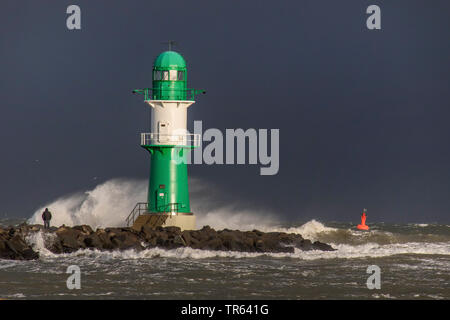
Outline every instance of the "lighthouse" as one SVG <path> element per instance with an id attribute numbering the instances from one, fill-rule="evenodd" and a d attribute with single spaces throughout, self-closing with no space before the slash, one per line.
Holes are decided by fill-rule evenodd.
<path id="1" fill-rule="evenodd" d="M 152 76 L 152 88 L 136 89 L 133 93 L 142 94 L 151 111 L 150 126 L 150 133 L 141 133 L 141 146 L 150 153 L 150 169 L 147 202 L 138 203 L 128 217 L 126 223 L 139 231 L 143 225 L 147 225 L 151 227 L 164 226 L 176 226 L 184 230 L 195 230 L 195 216 L 191 210 L 188 187 L 187 154 L 194 148 L 200 146 L 200 134 L 190 134 L 187 130 L 187 109 L 195 103 L 195 95 L 206 92 L 201 90 L 187 88 L 187 80 L 188 76 L 186 62 L 182 55 L 170 49 L 162 53 L 154 60 Z"/>

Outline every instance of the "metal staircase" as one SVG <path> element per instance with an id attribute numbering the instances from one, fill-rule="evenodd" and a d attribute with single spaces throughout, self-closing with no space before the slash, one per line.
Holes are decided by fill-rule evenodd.
<path id="1" fill-rule="evenodd" d="M 148 203 L 137 203 L 136 205 L 129 215 L 126 219 L 126 223 L 128 227 L 132 226 L 135 220 L 142 214 L 148 212 Z"/>
<path id="2" fill-rule="evenodd" d="M 138 217 L 144 214 L 154 215 L 161 217 L 154 223 L 159 223 L 163 224 L 169 215 L 173 215 L 178 213 L 180 208 L 183 207 L 180 203 L 170 203 L 165 205 L 158 208 L 160 212 L 156 213 L 150 213 L 148 209 L 149 206 L 148 203 L 141 203 L 137 203 L 137 204 L 126 219 L 126 223 L 127 227 L 132 226 Z"/>

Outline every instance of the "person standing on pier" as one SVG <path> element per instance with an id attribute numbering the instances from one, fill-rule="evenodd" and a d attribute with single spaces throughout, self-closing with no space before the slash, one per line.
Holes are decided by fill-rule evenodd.
<path id="1" fill-rule="evenodd" d="M 50 212 L 47 207 L 44 212 L 42 214 L 42 218 L 44 222 L 44 227 L 45 229 L 49 229 L 50 227 L 50 221 L 52 217 L 51 212 Z"/>

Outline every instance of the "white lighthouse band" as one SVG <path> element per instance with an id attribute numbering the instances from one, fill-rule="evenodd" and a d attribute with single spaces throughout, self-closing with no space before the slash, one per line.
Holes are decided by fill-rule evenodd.
<path id="1" fill-rule="evenodd" d="M 197 134 L 189 134 L 187 128 L 187 109 L 196 101 L 176 100 L 148 100 L 147 102 L 151 107 L 151 121 L 150 125 L 151 129 L 151 133 L 141 133 L 141 145 L 171 145 L 191 147 L 196 147 L 200 145 L 201 135 Z"/>

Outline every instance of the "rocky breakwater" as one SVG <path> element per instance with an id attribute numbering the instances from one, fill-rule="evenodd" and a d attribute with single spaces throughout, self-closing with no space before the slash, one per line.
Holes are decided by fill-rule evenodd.
<path id="1" fill-rule="evenodd" d="M 139 231 L 128 228 L 100 228 L 95 231 L 88 225 L 69 227 L 63 225 L 59 228 L 53 227 L 48 230 L 44 230 L 42 225 L 31 225 L 23 224 L 16 227 L 0 228 L 0 259 L 30 260 L 39 258 L 39 254 L 32 245 L 37 243 L 30 240 L 40 236 L 42 245 L 48 250 L 56 254 L 61 253 L 70 253 L 82 249 L 111 250 L 123 250 L 132 249 L 139 251 L 147 248 L 158 247 L 168 249 L 173 249 L 183 247 L 190 247 L 195 249 L 252 252 L 294 252 L 295 248 L 302 250 L 315 250 L 330 251 L 335 250 L 330 245 L 316 241 L 312 242 L 298 234 L 278 232 L 244 231 L 226 229 L 218 231 L 206 226 L 199 230 L 188 230 L 182 231 L 177 227 L 160 227 L 153 229 L 145 226 Z"/>

